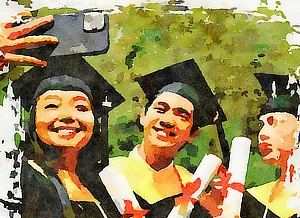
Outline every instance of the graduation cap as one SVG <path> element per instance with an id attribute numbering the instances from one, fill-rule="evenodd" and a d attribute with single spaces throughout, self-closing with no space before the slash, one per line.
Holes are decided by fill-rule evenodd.
<path id="1" fill-rule="evenodd" d="M 182 96 L 186 98 L 193 103 L 194 107 L 194 125 L 198 127 L 203 127 L 207 125 L 216 123 L 217 121 L 220 122 L 226 121 L 226 117 L 215 96 L 212 92 L 204 78 L 198 66 L 194 60 L 191 59 L 186 61 L 179 63 L 173 65 L 136 79 L 134 79 L 138 82 L 145 93 L 148 100 L 151 102 L 157 97 L 157 95 L 165 91 L 173 92 Z"/>
<path id="2" fill-rule="evenodd" d="M 254 75 L 258 80 L 262 87 L 262 89 L 265 93 L 268 99 L 265 105 L 263 105 L 261 110 L 261 114 L 272 112 L 287 112 L 292 114 L 297 117 L 299 114 L 298 109 L 300 102 L 299 93 L 300 95 L 300 85 L 298 80 L 294 76 L 286 75 L 280 75 L 261 73 L 255 73 Z"/>
<path id="3" fill-rule="evenodd" d="M 139 78 L 135 79 L 141 87 L 150 103 L 152 103 L 159 94 L 166 91 L 176 93 L 189 100 L 194 105 L 194 121 L 193 128 L 203 127 L 212 124 L 216 124 L 223 154 L 224 163 L 227 167 L 229 160 L 229 151 L 228 142 L 226 141 L 222 123 L 227 120 L 225 115 L 215 96 L 209 87 L 198 66 L 194 60 L 190 59 L 159 70 Z"/>
<path id="4" fill-rule="evenodd" d="M 16 98 L 21 97 L 21 104 L 28 112 L 36 100 L 34 99 L 48 90 L 72 90 L 81 91 L 89 97 L 94 109 L 95 117 L 100 117 L 104 114 L 106 114 L 112 109 L 117 106 L 125 100 L 106 80 L 79 55 L 73 55 L 67 56 L 52 57 L 47 60 L 48 64 L 46 67 L 34 67 L 27 72 L 12 84 L 14 92 Z"/>

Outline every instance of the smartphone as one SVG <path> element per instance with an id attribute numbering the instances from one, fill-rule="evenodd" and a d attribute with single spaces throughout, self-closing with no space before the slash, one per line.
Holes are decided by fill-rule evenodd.
<path id="1" fill-rule="evenodd" d="M 104 14 L 100 11 L 81 11 L 73 14 L 54 15 L 54 21 L 51 23 L 39 28 L 31 33 L 29 35 L 48 35 L 57 37 L 59 41 L 57 45 L 48 45 L 37 48 L 29 49 L 23 49 L 18 51 L 19 54 L 30 55 L 42 59 L 46 59 L 50 56 L 56 56 L 77 54 L 84 55 L 96 55 L 106 53 L 109 48 L 109 19 L 107 14 Z"/>

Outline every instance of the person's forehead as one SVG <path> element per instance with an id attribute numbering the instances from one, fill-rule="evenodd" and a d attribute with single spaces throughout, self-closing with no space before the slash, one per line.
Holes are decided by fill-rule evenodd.
<path id="1" fill-rule="evenodd" d="M 53 99 L 62 100 L 66 98 L 71 99 L 75 101 L 78 100 L 82 100 L 89 101 L 89 100 L 88 96 L 84 93 L 80 91 L 72 91 L 54 90 L 49 90 L 47 91 L 38 97 L 38 101 L 43 100 Z"/>
<path id="2" fill-rule="evenodd" d="M 265 121 L 267 121 L 268 118 L 272 117 L 272 118 L 277 120 L 280 121 L 293 121 L 297 122 L 297 121 L 296 117 L 292 114 L 285 112 L 271 112 L 273 113 L 268 113 L 261 116 L 260 119 L 260 120 Z"/>
<path id="3" fill-rule="evenodd" d="M 178 94 L 170 92 L 163 92 L 162 94 L 158 95 L 154 101 L 153 100 L 153 104 L 157 104 L 161 102 L 166 103 L 172 108 L 182 108 L 190 112 L 194 111 L 194 107 L 192 103 L 186 98 Z"/>

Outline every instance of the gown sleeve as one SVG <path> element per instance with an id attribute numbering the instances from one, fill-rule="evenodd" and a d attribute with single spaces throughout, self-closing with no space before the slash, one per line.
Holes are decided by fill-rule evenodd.
<path id="1" fill-rule="evenodd" d="M 249 193 L 250 192 L 245 191 L 243 197 L 241 208 L 241 218 L 263 218 L 266 208 L 266 206 L 261 203 Z M 269 210 L 268 209 L 266 218 L 280 218 L 271 211 Z"/>

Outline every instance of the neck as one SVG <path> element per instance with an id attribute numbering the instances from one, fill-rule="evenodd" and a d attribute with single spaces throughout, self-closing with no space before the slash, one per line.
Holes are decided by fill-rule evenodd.
<path id="1" fill-rule="evenodd" d="M 156 145 L 148 144 L 143 141 L 139 147 L 138 148 L 140 156 L 154 169 L 158 171 L 165 168 L 171 164 L 178 151 L 178 150 L 177 146 L 167 147 L 160 147 Z"/>
<path id="2" fill-rule="evenodd" d="M 285 181 L 288 167 L 288 160 L 292 154 L 293 150 L 286 151 L 282 150 L 280 150 L 280 154 L 278 160 L 274 161 L 275 163 L 272 164 L 279 166 L 281 169 L 281 175 L 279 179 L 279 181 L 283 182 Z"/>
<path id="3" fill-rule="evenodd" d="M 75 171 L 77 163 L 77 159 L 79 150 L 75 148 L 71 147 L 67 147 L 69 148 L 63 148 L 62 150 L 62 154 L 60 159 L 56 161 L 52 164 L 53 168 L 57 171 L 62 170 L 68 171 L 70 173 L 75 173 Z"/>

